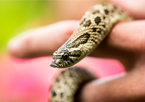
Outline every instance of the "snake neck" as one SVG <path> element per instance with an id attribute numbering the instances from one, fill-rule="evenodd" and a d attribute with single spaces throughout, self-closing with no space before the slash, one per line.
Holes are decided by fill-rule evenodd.
<path id="1" fill-rule="evenodd" d="M 130 21 L 131 19 L 127 14 L 120 9 L 116 7 L 109 3 L 105 3 L 103 4 L 99 4 L 94 6 L 89 10 L 88 10 L 82 18 L 81 21 L 80 25 L 77 28 L 73 33 L 69 39 L 68 39 L 64 45 L 63 45 L 58 49 L 56 54 L 54 54 L 54 59 L 56 59 L 52 62 L 56 62 L 60 63 L 58 67 L 67 67 L 73 65 L 78 62 L 85 57 L 91 53 L 105 38 L 110 32 L 113 26 L 117 23 L 121 21 Z M 58 56 L 60 57 L 56 57 L 56 56 Z M 57 58 L 58 58 L 60 59 L 58 60 Z"/>

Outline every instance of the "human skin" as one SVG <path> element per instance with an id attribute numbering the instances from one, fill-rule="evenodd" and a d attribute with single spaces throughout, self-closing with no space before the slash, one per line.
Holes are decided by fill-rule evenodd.
<path id="1" fill-rule="evenodd" d="M 116 24 L 107 38 L 103 41 L 98 48 L 91 53 L 91 56 L 97 57 L 110 58 L 114 58 L 119 60 L 123 65 L 126 71 L 125 75 L 113 80 L 106 80 L 102 82 L 100 82 L 101 78 L 100 80 L 95 80 L 91 82 L 89 82 L 83 86 L 78 97 L 78 101 L 81 102 L 144 102 L 145 100 L 145 70 L 144 66 L 145 62 L 145 26 L 145 15 L 144 10 L 145 2 L 144 0 L 140 0 L 140 3 L 136 0 L 126 1 L 128 0 L 111 0 L 111 2 L 115 5 L 120 7 L 128 12 L 135 20 L 130 22 L 124 22 Z M 68 39 L 76 27 L 79 23 L 79 21 L 63 21 L 51 25 L 36 29 L 24 32 L 24 33 L 12 39 L 9 44 L 9 50 L 11 54 L 17 57 L 23 58 L 43 56 L 50 55 Z"/>

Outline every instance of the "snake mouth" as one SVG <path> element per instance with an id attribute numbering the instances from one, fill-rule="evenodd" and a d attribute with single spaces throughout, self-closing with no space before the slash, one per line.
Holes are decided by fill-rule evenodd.
<path id="1" fill-rule="evenodd" d="M 50 64 L 50 66 L 55 68 L 59 66 L 55 65 L 57 64 L 53 62 L 53 63 Z"/>

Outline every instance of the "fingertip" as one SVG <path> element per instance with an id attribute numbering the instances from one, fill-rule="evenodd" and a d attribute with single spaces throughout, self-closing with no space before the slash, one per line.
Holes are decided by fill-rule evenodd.
<path id="1" fill-rule="evenodd" d="M 10 40 L 8 43 L 8 49 L 11 55 L 21 58 L 29 58 L 43 56 L 50 55 L 60 46 L 67 40 L 76 28 L 80 21 L 74 20 L 65 20 L 67 21 L 62 21 L 46 26 L 35 29 L 29 30 L 22 33 L 18 35 L 18 36 L 11 39 Z"/>
<path id="2" fill-rule="evenodd" d="M 10 53 L 11 54 L 15 56 L 19 56 L 16 54 L 18 54 L 20 46 L 21 46 L 21 42 L 20 44 L 19 41 L 18 42 L 16 38 L 11 38 L 9 41 L 7 47 L 8 45 L 8 50 Z"/>
<path id="3" fill-rule="evenodd" d="M 144 19 L 145 17 L 144 8 L 145 4 L 145 0 L 140 0 L 140 2 L 137 0 L 110 0 L 110 2 L 119 7 L 126 11 L 126 12 L 136 19 Z"/>
<path id="4" fill-rule="evenodd" d="M 29 34 L 26 33 L 28 32 L 24 32 L 22 33 L 17 36 L 10 39 L 7 44 L 7 47 L 10 54 L 16 57 L 23 58 L 25 58 L 26 57 L 28 52 L 30 52 L 30 48 L 29 48 L 31 45 L 31 36 L 30 38 Z"/>

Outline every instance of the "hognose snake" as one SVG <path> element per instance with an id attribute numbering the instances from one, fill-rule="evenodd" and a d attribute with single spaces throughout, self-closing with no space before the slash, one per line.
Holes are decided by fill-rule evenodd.
<path id="1" fill-rule="evenodd" d="M 52 67 L 63 68 L 69 67 L 75 64 L 88 55 L 100 44 L 109 33 L 114 25 L 119 22 L 126 21 L 131 21 L 132 19 L 128 14 L 119 8 L 116 7 L 110 3 L 104 3 L 102 4 L 98 4 L 94 6 L 86 12 L 84 16 L 82 17 L 80 25 L 76 29 L 71 36 L 58 50 L 53 53 L 53 60 L 51 65 Z M 88 81 L 95 79 L 95 76 L 86 70 L 85 69 L 77 68 L 69 68 L 69 69 L 62 71 L 57 77 L 53 83 L 51 88 L 50 97 L 50 101 L 53 102 L 74 102 L 75 100 L 75 96 L 77 92 L 81 85 Z"/>

